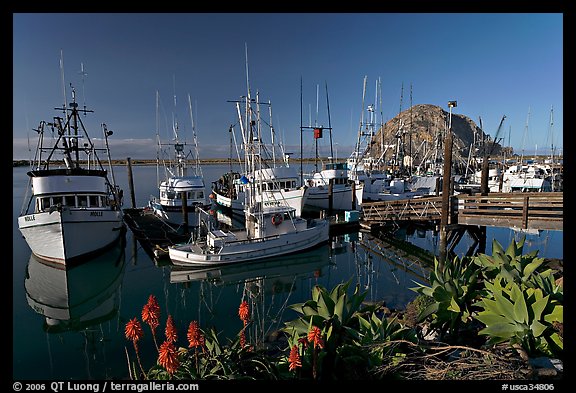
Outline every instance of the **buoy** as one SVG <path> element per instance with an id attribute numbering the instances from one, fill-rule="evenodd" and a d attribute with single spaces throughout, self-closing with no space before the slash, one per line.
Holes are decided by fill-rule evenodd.
<path id="1" fill-rule="evenodd" d="M 283 216 L 281 214 L 277 213 L 272 216 L 272 220 L 271 220 L 274 225 L 277 226 L 281 224 L 283 220 Z"/>

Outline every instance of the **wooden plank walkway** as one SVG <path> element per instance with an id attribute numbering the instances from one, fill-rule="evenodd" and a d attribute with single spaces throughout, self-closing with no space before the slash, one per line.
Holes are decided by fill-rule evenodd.
<path id="1" fill-rule="evenodd" d="M 504 227 L 526 229 L 551 230 L 563 230 L 563 192 L 548 192 L 546 193 L 491 193 L 487 196 L 475 195 L 471 196 L 462 194 L 451 197 L 449 205 L 450 212 L 448 224 Z M 362 226 L 381 225 L 395 221 L 440 221 L 442 209 L 442 197 L 425 197 L 409 199 L 363 203 L 361 222 Z"/>
<path id="2" fill-rule="evenodd" d="M 548 230 L 563 230 L 563 192 L 550 192 L 548 193 L 492 193 L 487 196 L 458 196 L 457 223 L 461 225 L 496 226 L 525 229 Z"/>

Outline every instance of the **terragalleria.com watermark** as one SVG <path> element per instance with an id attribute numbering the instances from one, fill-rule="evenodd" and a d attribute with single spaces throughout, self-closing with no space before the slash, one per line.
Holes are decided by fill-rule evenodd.
<path id="1" fill-rule="evenodd" d="M 92 383 L 68 382 L 58 382 L 54 381 L 49 383 L 29 383 L 13 382 L 13 389 L 15 392 L 26 391 L 45 391 L 50 390 L 55 393 L 70 391 L 87 391 L 97 393 L 103 393 L 107 391 L 116 391 L 136 392 L 140 393 L 146 391 L 199 391 L 199 385 L 195 383 L 183 383 L 161 382 L 153 381 L 133 383 L 127 382 L 121 382 L 123 383 L 108 381 Z"/>

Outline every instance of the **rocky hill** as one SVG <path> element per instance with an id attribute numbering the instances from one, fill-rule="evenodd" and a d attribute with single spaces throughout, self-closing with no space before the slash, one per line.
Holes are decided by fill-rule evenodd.
<path id="1" fill-rule="evenodd" d="M 369 155 L 376 158 L 381 156 L 382 146 L 400 144 L 404 149 L 404 156 L 412 156 L 415 164 L 422 160 L 433 157 L 434 149 L 439 149 L 441 155 L 444 148 L 444 137 L 449 121 L 449 112 L 438 106 L 429 104 L 418 104 L 402 112 L 387 122 L 376 134 L 372 141 Z M 454 160 L 465 161 L 468 157 L 471 145 L 476 141 L 475 148 L 480 149 L 472 151 L 477 155 L 482 154 L 482 140 L 488 148 L 492 146 L 492 136 L 486 135 L 483 131 L 475 122 L 465 115 L 457 114 L 452 110 L 452 129 L 454 133 L 453 152 Z M 498 156 L 501 152 L 502 146 L 496 143 L 490 156 Z M 394 149 L 389 147 L 385 157 L 390 158 Z"/>

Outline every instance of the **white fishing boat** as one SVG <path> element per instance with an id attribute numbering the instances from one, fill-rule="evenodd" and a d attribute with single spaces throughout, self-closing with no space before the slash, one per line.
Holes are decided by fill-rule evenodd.
<path id="1" fill-rule="evenodd" d="M 258 174 L 265 174 L 262 137 L 260 122 L 260 105 L 258 92 L 254 101 L 248 87 L 248 95 L 244 97 L 245 111 L 243 117 L 240 105 L 241 101 L 236 102 L 237 112 L 245 146 L 246 173 L 255 174 L 252 178 L 245 177 L 245 204 L 244 209 L 245 227 L 239 230 L 226 230 L 216 229 L 209 231 L 205 237 L 190 242 L 169 247 L 169 256 L 173 264 L 179 266 L 206 266 L 237 263 L 296 253 L 313 248 L 329 240 L 329 222 L 324 219 L 307 220 L 299 216 L 294 208 L 285 203 L 272 203 L 264 198 L 267 176 Z"/>
<path id="2" fill-rule="evenodd" d="M 298 174 L 293 168 L 286 165 L 287 166 L 275 166 L 259 169 L 252 173 L 245 175 L 241 175 L 237 172 L 228 172 L 221 176 L 219 180 L 213 183 L 212 193 L 214 199 L 217 204 L 226 208 L 230 209 L 233 214 L 244 216 L 245 203 L 246 197 L 245 192 L 246 184 L 256 181 L 262 182 L 262 191 L 257 197 L 257 201 L 263 203 L 268 206 L 274 206 L 285 205 L 294 209 L 298 216 L 302 215 L 302 210 L 306 196 L 306 188 L 297 186 Z"/>
<path id="3" fill-rule="evenodd" d="M 363 185 L 354 183 L 348 176 L 348 169 L 346 163 L 338 161 L 334 156 L 331 122 L 328 101 L 328 92 L 326 83 L 327 117 L 328 127 L 319 125 L 317 119 L 312 126 L 311 119 L 308 126 L 301 124 L 300 129 L 302 142 L 304 131 L 313 131 L 315 151 L 314 170 L 311 174 L 304 174 L 302 159 L 300 167 L 302 184 L 308 188 L 304 204 L 304 212 L 311 212 L 326 211 L 330 214 L 335 211 L 341 211 L 358 210 L 362 202 Z M 326 132 L 328 133 L 328 140 L 330 152 L 327 162 L 322 162 L 319 153 L 319 142 L 323 139 Z M 303 144 L 301 141 L 300 156 L 304 158 Z M 302 99 L 301 101 L 301 120 L 302 116 Z M 317 101 L 318 99 L 318 85 L 317 87 Z"/>
<path id="4" fill-rule="evenodd" d="M 213 182 L 211 198 L 216 204 L 229 210 L 234 214 L 243 218 L 246 201 L 246 188 L 248 183 L 256 181 L 262 183 L 262 187 L 255 200 L 267 206 L 276 206 L 283 205 L 294 209 L 297 216 L 301 215 L 306 197 L 306 188 L 299 185 L 298 174 L 294 168 L 290 166 L 289 161 L 290 154 L 286 154 L 282 143 L 277 143 L 278 139 L 275 134 L 275 130 L 272 124 L 272 107 L 270 102 L 259 102 L 259 105 L 268 106 L 269 119 L 261 122 L 261 127 L 267 127 L 270 137 L 270 143 L 265 143 L 261 140 L 257 142 L 260 150 L 256 153 L 260 155 L 261 168 L 250 169 L 248 163 L 240 158 L 240 152 L 243 148 L 246 155 L 246 146 L 251 142 L 247 139 L 254 138 L 253 134 L 245 135 L 246 128 L 241 124 L 242 142 L 239 147 L 236 139 L 234 127 L 230 127 L 230 170 L 222 175 L 218 180 Z M 232 164 L 233 146 L 238 156 L 238 170 L 234 170 Z M 264 130 L 259 130 L 261 136 Z"/>
<path id="5" fill-rule="evenodd" d="M 192 126 L 194 153 L 192 149 L 185 151 L 187 144 L 180 140 L 178 123 L 176 119 L 173 124 L 174 139 L 169 142 L 162 142 L 157 131 L 158 144 L 157 173 L 159 193 L 159 197 L 152 196 L 149 203 L 155 214 L 174 226 L 186 225 L 190 227 L 197 227 L 199 223 L 199 214 L 196 210 L 197 207 L 203 207 L 209 202 L 205 192 L 205 185 L 199 158 L 198 147 L 192 111 L 190 95 L 188 95 L 188 100 Z M 159 175 L 162 170 L 164 175 Z M 194 163 L 189 166 L 189 162 Z"/>
<path id="6" fill-rule="evenodd" d="M 122 191 L 116 186 L 110 158 L 108 138 L 113 133 L 107 129 L 106 124 L 102 124 L 104 147 L 98 147 L 88 134 L 80 115 L 93 112 L 78 107 L 75 91 L 72 87 L 72 103 L 55 109 L 63 112 L 63 117 L 55 116 L 52 122 L 41 121 L 36 131 L 39 135 L 37 147 L 31 170 L 27 173 L 30 183 L 18 221 L 19 229 L 32 251 L 37 257 L 64 265 L 92 256 L 103 251 L 118 241 L 125 230 L 121 209 L 122 201 Z M 97 153 L 106 152 L 110 173 L 103 166 Z"/>
<path id="7" fill-rule="evenodd" d="M 341 163 L 332 162 L 324 164 L 323 169 L 313 174 L 313 176 L 305 179 L 305 183 L 308 187 L 308 191 L 305 203 L 305 210 L 315 211 L 324 210 L 342 211 L 351 210 L 358 210 L 361 204 L 363 197 L 363 184 L 357 184 L 349 180 L 346 163 Z"/>

